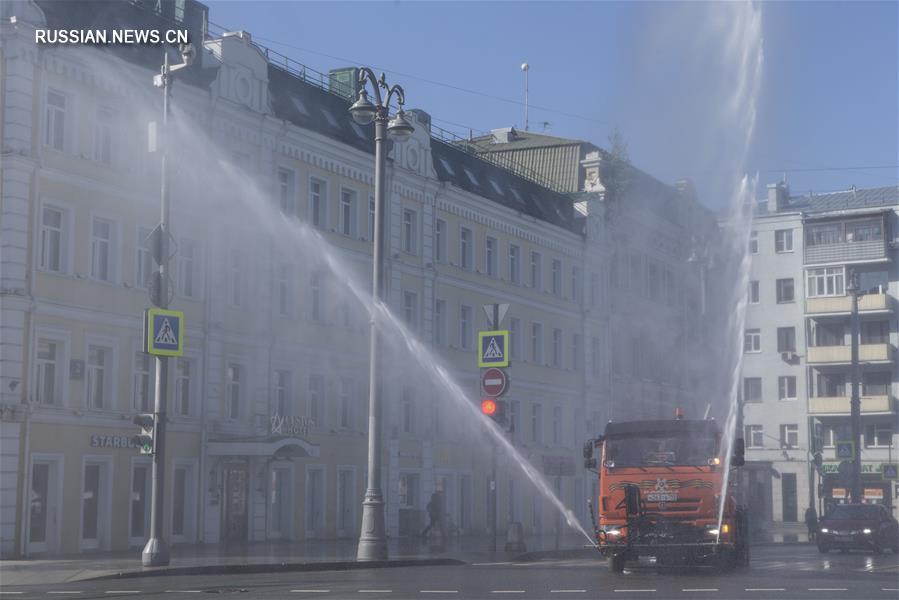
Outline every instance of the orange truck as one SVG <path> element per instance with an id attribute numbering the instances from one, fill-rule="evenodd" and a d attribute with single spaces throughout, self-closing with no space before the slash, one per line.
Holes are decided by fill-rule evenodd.
<path id="1" fill-rule="evenodd" d="M 721 435 L 715 420 L 684 420 L 679 409 L 674 420 L 609 422 L 602 436 L 588 441 L 584 447 L 585 467 L 597 473 L 600 482 L 596 509 L 590 508 L 598 551 L 607 556 L 612 572 L 622 572 L 626 561 L 633 561 L 642 556 L 655 557 L 657 565 L 712 565 L 724 570 L 749 564 L 748 522 L 745 509 L 737 504 L 731 491 L 724 489 L 729 468 L 742 466 L 744 461 L 743 439 L 734 440 L 729 467 L 722 464 L 728 454 L 722 448 Z M 721 494 L 725 494 L 723 516 L 720 510 Z M 730 484 L 734 483 L 735 473 L 731 470 Z"/>

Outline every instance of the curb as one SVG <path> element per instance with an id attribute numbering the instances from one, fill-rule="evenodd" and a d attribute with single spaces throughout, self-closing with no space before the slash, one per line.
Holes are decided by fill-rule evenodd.
<path id="1" fill-rule="evenodd" d="M 119 572 L 115 574 L 84 578 L 80 581 L 95 581 L 164 576 L 214 575 L 317 571 L 338 571 L 363 569 L 429 566 L 451 566 L 468 564 L 463 561 L 454 559 L 407 559 L 365 562 L 355 562 L 285 563 L 240 564 L 232 565 L 210 565 L 204 566 L 147 568 L 143 570 Z"/>

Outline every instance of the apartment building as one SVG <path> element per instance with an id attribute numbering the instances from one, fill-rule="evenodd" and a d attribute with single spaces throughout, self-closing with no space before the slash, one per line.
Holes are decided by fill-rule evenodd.
<path id="1" fill-rule="evenodd" d="M 899 187 L 854 190 L 792 197 L 786 184 L 769 184 L 767 201 L 757 206 L 749 247 L 752 260 L 745 334 L 742 389 L 744 433 L 747 447 L 747 465 L 744 490 L 756 522 L 801 522 L 806 508 L 814 505 L 820 514 L 830 505 L 848 500 L 848 481 L 838 473 L 835 442 L 850 439 L 850 404 L 851 386 L 849 281 L 854 277 L 859 285 L 862 435 L 861 452 L 864 501 L 882 503 L 896 510 L 896 482 L 882 477 L 883 465 L 897 462 L 892 450 L 897 442 L 897 372 L 895 351 L 897 340 L 896 306 L 897 278 L 895 234 Z M 813 454 L 821 452 L 824 464 L 816 469 Z"/>

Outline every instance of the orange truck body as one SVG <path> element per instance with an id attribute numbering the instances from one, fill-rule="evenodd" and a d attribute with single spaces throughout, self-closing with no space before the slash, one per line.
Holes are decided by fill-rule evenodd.
<path id="1" fill-rule="evenodd" d="M 599 452 L 599 462 L 588 459 L 597 469 L 600 483 L 594 520 L 594 528 L 599 551 L 611 559 L 613 570 L 621 570 L 624 560 L 635 560 L 642 556 L 654 556 L 657 564 L 700 564 L 710 562 L 735 565 L 748 563 L 748 530 L 745 513 L 728 490 L 723 490 L 728 468 L 725 453 L 721 449 L 721 437 L 714 420 L 701 421 L 674 420 L 609 423 L 603 436 L 590 442 Z M 725 493 L 723 518 L 719 524 L 720 498 Z M 629 511 L 627 488 L 632 496 Z"/>

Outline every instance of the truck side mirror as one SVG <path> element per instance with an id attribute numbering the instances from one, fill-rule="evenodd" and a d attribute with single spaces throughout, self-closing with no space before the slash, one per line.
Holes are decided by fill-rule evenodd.
<path id="1" fill-rule="evenodd" d="M 597 466 L 597 461 L 596 459 L 591 457 L 592 458 L 585 458 L 584 461 L 584 468 L 587 469 L 595 469 Z"/>
<path id="2" fill-rule="evenodd" d="M 625 502 L 626 514 L 628 518 L 639 516 L 640 512 L 640 488 L 634 485 L 627 485 L 624 487 L 625 497 Z"/>
<path id="3" fill-rule="evenodd" d="M 735 438 L 733 452 L 731 459 L 731 465 L 737 467 L 744 466 L 745 462 L 745 443 L 743 438 Z"/>
<path id="4" fill-rule="evenodd" d="M 583 459 L 589 459 L 593 457 L 593 440 L 588 440 L 583 446 Z"/>

